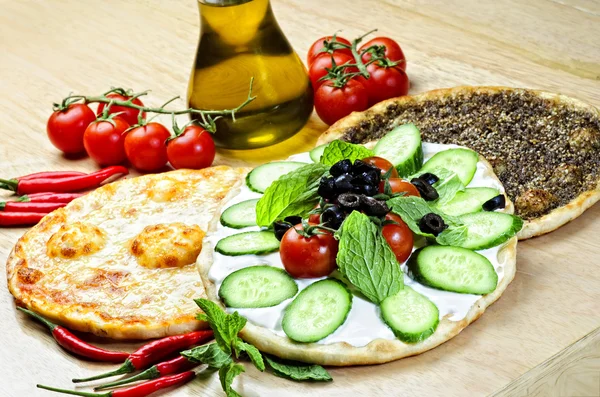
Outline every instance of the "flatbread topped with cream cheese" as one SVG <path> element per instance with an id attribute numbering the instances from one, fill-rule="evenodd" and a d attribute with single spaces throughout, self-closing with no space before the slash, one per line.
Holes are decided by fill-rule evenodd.
<path id="1" fill-rule="evenodd" d="M 144 339 L 184 333 L 197 328 L 201 323 L 195 319 L 197 308 L 192 299 L 206 296 L 204 287 L 198 275 L 195 263 L 211 221 L 220 211 L 223 200 L 242 183 L 248 169 L 219 166 L 196 171 L 183 170 L 123 180 L 102 187 L 50 214 L 18 240 L 7 262 L 8 287 L 19 303 L 71 329 L 118 339 Z"/>

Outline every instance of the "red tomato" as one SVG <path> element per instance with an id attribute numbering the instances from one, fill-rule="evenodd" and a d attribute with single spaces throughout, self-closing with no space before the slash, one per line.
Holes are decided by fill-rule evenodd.
<path id="1" fill-rule="evenodd" d="M 309 76 L 314 90 L 324 83 L 324 80 L 318 81 L 328 73 L 326 68 L 331 69 L 333 65 L 332 60 L 332 56 L 337 66 L 349 63 L 355 63 L 354 58 L 350 55 L 336 52 L 332 55 L 324 53 L 316 57 L 309 69 Z M 356 72 L 359 70 L 355 67 L 349 67 L 344 70 L 348 73 Z"/>
<path id="2" fill-rule="evenodd" d="M 307 64 L 310 68 L 315 58 L 321 54 L 323 54 L 322 50 L 324 47 L 324 41 L 331 41 L 332 36 L 327 36 L 319 39 L 314 42 L 309 49 L 307 56 Z M 337 49 L 333 51 L 336 53 L 342 53 L 347 55 L 352 56 L 352 53 L 350 49 L 346 49 L 342 48 L 343 49 Z M 337 36 L 336 41 L 349 45 L 352 45 L 347 39 Z"/>
<path id="3" fill-rule="evenodd" d="M 419 191 L 417 189 L 414 185 L 406 181 L 399 178 L 389 178 L 388 181 L 392 190 L 392 193 L 399 193 L 404 192 L 406 196 L 415 196 L 420 197 Z M 382 193 L 384 192 L 385 182 L 381 180 L 379 187 L 379 192 Z"/>
<path id="4" fill-rule="evenodd" d="M 293 278 L 310 278 L 323 277 L 328 275 L 335 270 L 337 266 L 335 261 L 338 250 L 338 242 L 331 233 L 325 232 L 307 237 L 302 236 L 297 233 L 295 229 L 303 230 L 303 225 L 299 224 L 294 227 L 289 229 L 284 235 L 281 241 L 280 250 L 280 256 L 285 269 Z"/>
<path id="5" fill-rule="evenodd" d="M 368 92 L 369 100 L 369 107 L 384 100 L 406 95 L 410 87 L 410 82 L 406 73 L 398 67 L 385 68 L 372 64 L 366 67 L 370 75 L 370 79 L 365 79 L 361 76 L 359 79 Z"/>
<path id="6" fill-rule="evenodd" d="M 368 108 L 368 98 L 367 89 L 358 81 L 353 79 L 348 81 L 344 87 L 340 88 L 333 87 L 329 82 L 320 86 L 317 90 L 314 99 L 315 109 L 320 118 L 327 124 L 331 125 L 338 120 L 348 115 L 354 111 L 361 111 Z"/>
<path id="7" fill-rule="evenodd" d="M 381 157 L 373 156 L 361 160 L 366 163 L 374 166 L 382 170 L 382 175 L 392 169 L 390 176 L 390 178 L 398 178 L 398 173 L 392 163 L 385 159 Z"/>
<path id="8" fill-rule="evenodd" d="M 369 47 L 376 45 L 383 45 L 385 48 L 385 56 L 390 60 L 395 62 L 402 61 L 396 66 L 405 71 L 406 69 L 406 59 L 404 54 L 401 48 L 397 42 L 390 38 L 384 37 L 377 37 L 372 39 L 364 44 L 359 48 L 359 53 L 360 53 Z M 371 58 L 371 53 L 364 53 L 362 56 L 363 62 L 368 62 Z"/>
<path id="9" fill-rule="evenodd" d="M 99 164 L 105 166 L 122 164 L 126 160 L 126 156 L 124 146 L 125 136 L 124 132 L 129 128 L 129 124 L 118 116 L 110 121 L 101 120 L 91 123 L 87 128 L 84 134 L 84 145 L 87 152 L 90 157 Z"/>
<path id="10" fill-rule="evenodd" d="M 151 122 L 146 125 L 137 127 L 127 133 L 125 139 L 125 151 L 128 159 L 135 168 L 141 171 L 149 172 L 158 171 L 166 165 L 168 159 L 167 154 L 166 141 L 170 136 L 170 131 L 161 124 L 155 122 Z"/>
<path id="11" fill-rule="evenodd" d="M 413 235 L 410 229 L 401 219 L 398 215 L 389 212 L 384 219 L 393 221 L 397 224 L 388 224 L 383 226 L 382 231 L 383 236 L 394 253 L 399 263 L 402 263 L 408 259 L 412 252 L 413 246 Z"/>
<path id="12" fill-rule="evenodd" d="M 47 122 L 47 134 L 52 144 L 64 153 L 71 154 L 79 153 L 85 151 L 83 139 L 84 133 L 89 124 L 93 122 L 96 118 L 95 114 L 87 105 L 81 104 L 71 104 L 65 110 L 53 112 Z"/>
<path id="13" fill-rule="evenodd" d="M 183 133 L 167 143 L 167 157 L 172 166 L 176 169 L 184 168 L 191 169 L 200 169 L 205 168 L 211 165 L 215 157 L 215 145 L 213 140 L 211 134 L 201 127 L 196 125 L 190 125 L 184 129 Z"/>
<path id="14" fill-rule="evenodd" d="M 118 116 L 123 118 L 127 123 L 132 126 L 138 124 L 138 116 L 141 110 L 120 106 L 114 105 L 109 108 L 109 114 L 115 114 L 113 113 L 123 112 Z M 112 99 L 125 101 L 131 98 L 117 93 L 111 93 L 106 96 Z M 101 115 L 104 109 L 108 104 L 100 103 L 98 106 L 98 115 Z M 140 99 L 141 98 L 137 98 L 132 101 L 133 104 L 140 106 L 145 106 Z M 142 113 L 142 118 L 145 118 L 145 113 Z"/>
<path id="15" fill-rule="evenodd" d="M 320 222 L 320 214 L 311 214 L 308 219 L 309 224 L 310 223 L 319 224 Z"/>

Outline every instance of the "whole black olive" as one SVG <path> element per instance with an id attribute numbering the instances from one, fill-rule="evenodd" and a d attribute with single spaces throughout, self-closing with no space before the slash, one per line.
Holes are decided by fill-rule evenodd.
<path id="1" fill-rule="evenodd" d="M 365 186 L 361 186 L 361 193 L 365 194 L 367 196 L 373 196 L 379 193 L 379 187 L 376 185 L 363 185 Z"/>
<path id="2" fill-rule="evenodd" d="M 430 185 L 432 185 L 437 182 L 439 181 L 439 176 L 438 178 L 435 174 L 429 173 L 425 173 L 421 175 L 418 177 Z"/>
<path id="3" fill-rule="evenodd" d="M 338 162 L 331 166 L 329 173 L 334 177 L 340 176 L 340 175 L 344 174 L 351 173 L 352 169 L 352 163 L 349 159 L 345 159 Z"/>
<path id="4" fill-rule="evenodd" d="M 333 229 L 338 229 L 341 225 L 344 220 L 346 215 L 343 210 L 336 206 L 331 206 L 326 208 L 321 215 L 321 222 L 326 226 Z"/>
<path id="5" fill-rule="evenodd" d="M 335 178 L 335 192 L 338 194 L 349 192 L 353 190 L 353 186 L 352 182 L 353 176 L 349 174 L 343 174 Z"/>
<path id="6" fill-rule="evenodd" d="M 416 187 L 420 194 L 423 199 L 427 201 L 433 201 L 439 198 L 439 195 L 435 188 L 433 188 L 430 184 L 423 180 L 419 178 L 413 178 L 410 182 Z"/>
<path id="7" fill-rule="evenodd" d="M 380 201 L 370 197 L 363 196 L 361 199 L 361 207 L 364 211 L 366 215 L 373 216 L 377 216 L 377 217 L 386 215 L 389 211 L 388 207 L 384 201 Z"/>
<path id="8" fill-rule="evenodd" d="M 284 221 L 294 225 L 300 224 L 302 222 L 302 218 L 299 216 L 289 216 L 284 218 Z"/>
<path id="9" fill-rule="evenodd" d="M 361 195 L 356 194 L 352 193 L 343 193 L 338 196 L 338 202 L 341 208 L 345 210 L 349 211 L 360 208 L 362 202 Z"/>
<path id="10" fill-rule="evenodd" d="M 335 186 L 335 181 L 333 177 L 323 177 L 320 181 L 319 186 L 317 191 L 318 195 L 324 198 L 331 198 L 335 197 L 336 193 Z"/>
<path id="11" fill-rule="evenodd" d="M 433 234 L 434 236 L 438 236 L 442 232 L 449 226 L 444 223 L 444 221 L 440 215 L 433 213 L 429 213 L 422 217 L 419 222 L 419 227 L 422 232 L 427 233 Z"/>
<path id="12" fill-rule="evenodd" d="M 506 201 L 505 196 L 501 194 L 501 195 L 496 196 L 489 200 L 485 202 L 482 206 L 483 210 L 488 211 L 493 211 L 497 209 L 505 208 L 506 204 Z"/>
<path id="13" fill-rule="evenodd" d="M 279 241 L 281 241 L 284 235 L 292 226 L 291 224 L 287 222 L 278 221 L 273 224 L 275 236 Z"/>
<path id="14" fill-rule="evenodd" d="M 381 174 L 381 170 L 378 168 L 372 165 L 366 163 L 360 160 L 355 160 L 355 161 L 352 167 L 352 173 L 355 175 L 359 175 L 363 173 L 364 172 L 371 171 L 375 171 Z"/>

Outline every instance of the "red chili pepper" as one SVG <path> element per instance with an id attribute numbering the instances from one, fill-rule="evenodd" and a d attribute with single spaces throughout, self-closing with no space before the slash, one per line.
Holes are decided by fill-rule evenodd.
<path id="1" fill-rule="evenodd" d="M 42 389 L 73 395 L 87 397 L 145 397 L 159 390 L 175 386 L 179 386 L 192 380 L 196 375 L 194 371 L 187 371 L 185 372 L 153 380 L 125 388 L 111 391 L 104 393 L 94 393 L 56 388 L 37 384 L 37 387 Z"/>
<path id="2" fill-rule="evenodd" d="M 196 331 L 186 334 L 167 337 L 151 342 L 143 346 L 131 354 L 121 367 L 113 371 L 106 373 L 86 378 L 74 379 L 71 381 L 78 383 L 101 379 L 109 377 L 133 372 L 138 370 L 142 370 L 174 353 L 177 353 L 181 351 L 212 339 L 213 335 L 212 330 L 204 330 L 202 331 Z"/>
<path id="3" fill-rule="evenodd" d="M 27 212 L 48 213 L 63 207 L 67 205 L 67 203 L 37 202 L 24 202 L 10 201 L 8 202 L 0 202 L 0 211 L 15 212 L 21 212 L 19 213 Z"/>
<path id="4" fill-rule="evenodd" d="M 104 384 L 93 389 L 96 390 L 101 390 L 142 380 L 146 380 L 155 379 L 164 376 L 178 373 L 189 370 L 199 365 L 200 364 L 192 362 L 182 356 L 175 357 L 177 358 L 157 364 L 134 376 L 117 381 Z"/>
<path id="5" fill-rule="evenodd" d="M 60 178 L 76 176 L 86 175 L 86 173 L 77 171 L 49 171 L 47 172 L 42 172 L 34 173 L 15 178 L 20 181 L 23 180 L 33 179 L 48 178 L 52 179 L 53 178 Z"/>
<path id="6" fill-rule="evenodd" d="M 18 306 L 17 309 L 35 318 L 47 326 L 51 331 L 52 335 L 58 344 L 66 350 L 82 357 L 88 358 L 96 361 L 118 363 L 122 362 L 129 357 L 129 353 L 125 352 L 111 351 L 105 350 L 86 343 L 77 337 L 65 328 L 52 323 L 36 313 L 27 309 Z"/>
<path id="7" fill-rule="evenodd" d="M 56 203 L 68 203 L 77 198 L 81 197 L 85 195 L 85 193 L 36 193 L 28 195 L 21 196 L 17 201 L 26 202 L 33 202 Z"/>
<path id="8" fill-rule="evenodd" d="M 120 174 L 127 175 L 129 171 L 126 167 L 120 166 L 111 166 L 90 174 L 81 175 L 61 178 L 46 178 L 19 180 L 15 179 L 5 180 L 0 178 L 0 183 L 5 184 L 1 187 L 17 192 L 20 195 L 33 193 L 48 192 L 64 193 L 67 192 L 74 192 L 96 187 L 109 178 L 115 175 Z"/>
<path id="9" fill-rule="evenodd" d="M 0 211 L 0 226 L 23 226 L 34 225 L 38 223 L 44 216 L 48 215 L 47 213 L 25 212 L 8 212 Z"/>

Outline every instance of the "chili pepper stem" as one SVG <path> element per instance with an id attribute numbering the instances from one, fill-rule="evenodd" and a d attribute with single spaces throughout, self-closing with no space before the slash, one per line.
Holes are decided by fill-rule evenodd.
<path id="1" fill-rule="evenodd" d="M 17 306 L 17 309 L 25 313 L 41 322 L 45 325 L 52 331 L 57 327 L 57 325 L 52 323 L 36 313 L 27 309 Z"/>
<path id="2" fill-rule="evenodd" d="M 109 377 L 130 373 L 135 371 L 136 368 L 133 365 L 131 361 L 127 359 L 122 366 L 117 369 L 113 371 L 101 374 L 86 378 L 80 378 L 72 379 L 72 383 L 80 383 L 85 382 L 102 379 Z"/>
<path id="3" fill-rule="evenodd" d="M 93 393 L 66 389 L 56 388 L 39 384 L 37 384 L 36 387 L 41 389 L 67 394 L 80 396 L 87 397 L 111 397 L 113 392 L 101 393 Z"/>
<path id="4" fill-rule="evenodd" d="M 143 380 L 147 380 L 154 379 L 160 377 L 160 373 L 155 365 L 140 373 L 131 377 L 108 383 L 95 387 L 94 390 L 96 391 L 123 385 Z"/>
<path id="5" fill-rule="evenodd" d="M 0 177 L 0 183 L 2 188 L 16 192 L 17 191 L 18 181 L 19 180 L 11 179 L 1 179 Z"/>

